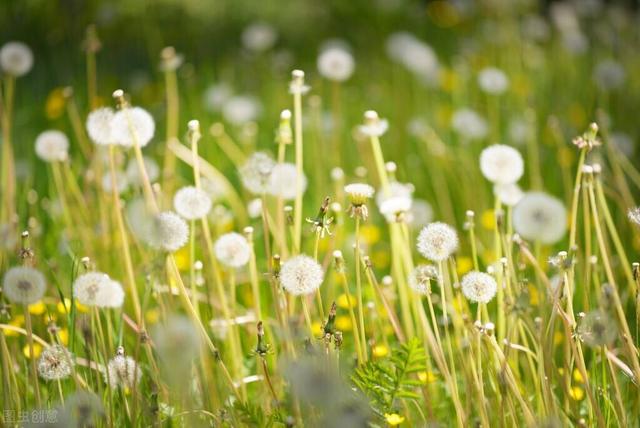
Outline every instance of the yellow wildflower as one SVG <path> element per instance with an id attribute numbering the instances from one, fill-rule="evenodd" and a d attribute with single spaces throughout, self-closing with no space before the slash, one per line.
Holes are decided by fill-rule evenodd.
<path id="1" fill-rule="evenodd" d="M 379 345 L 375 345 L 372 349 L 372 353 L 374 357 L 381 358 L 387 356 L 389 353 L 389 349 L 386 345 L 382 344 L 377 344 Z"/>
<path id="2" fill-rule="evenodd" d="M 396 413 L 390 413 L 392 414 L 385 413 L 385 419 L 387 423 L 391 426 L 397 426 L 404 422 L 405 418 L 405 417 L 400 415 Z"/>

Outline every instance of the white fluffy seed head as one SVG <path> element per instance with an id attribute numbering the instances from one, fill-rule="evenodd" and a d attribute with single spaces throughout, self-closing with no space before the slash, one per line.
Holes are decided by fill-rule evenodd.
<path id="1" fill-rule="evenodd" d="M 420 233 L 417 240 L 417 249 L 424 257 L 432 261 L 437 262 L 445 260 L 457 250 L 459 243 L 458 237 L 456 231 L 450 225 L 440 222 L 434 222 L 423 228 Z"/>
<path id="2" fill-rule="evenodd" d="M 230 232 L 219 237 L 214 246 L 214 251 L 217 259 L 226 266 L 234 268 L 240 268 L 248 263 L 251 255 L 251 248 L 248 242 L 244 236 L 235 232 Z"/>
<path id="3" fill-rule="evenodd" d="M 122 194 L 128 189 L 129 185 L 129 181 L 127 177 L 124 172 L 119 171 L 115 171 L 115 179 L 116 181 L 115 186 L 118 194 Z M 102 177 L 101 184 L 103 189 L 106 193 L 110 193 L 114 190 L 114 185 L 112 177 L 111 172 L 106 172 Z"/>
<path id="4" fill-rule="evenodd" d="M 410 274 L 408 280 L 408 286 L 416 292 L 425 295 L 431 293 L 431 285 L 432 281 L 437 283 L 439 279 L 438 269 L 432 265 L 417 265 Z"/>
<path id="5" fill-rule="evenodd" d="M 312 258 L 305 255 L 300 255 L 287 260 L 282 266 L 280 272 L 280 281 L 282 286 L 285 290 L 293 295 L 307 295 L 316 291 L 322 283 L 324 278 L 324 273 L 321 266 Z"/>
<path id="6" fill-rule="evenodd" d="M 227 121 L 233 125 L 239 126 L 255 120 L 259 117 L 262 112 L 262 106 L 256 98 L 246 95 L 236 95 L 227 99 L 222 108 L 222 114 Z"/>
<path id="7" fill-rule="evenodd" d="M 188 226 L 182 218 L 173 212 L 169 211 L 165 211 L 158 214 L 153 217 L 146 231 L 146 241 L 151 247 L 168 252 L 175 252 L 186 244 L 189 234 Z"/>
<path id="8" fill-rule="evenodd" d="M 86 125 L 87 133 L 93 142 L 98 145 L 105 145 L 116 144 L 112 134 L 112 122 L 114 115 L 114 111 L 108 107 L 103 107 L 95 110 L 90 113 L 87 118 Z"/>
<path id="9" fill-rule="evenodd" d="M 113 390 L 119 387 L 131 389 L 138 383 L 142 375 L 142 372 L 137 362 L 132 357 L 121 355 L 117 355 L 112 359 L 110 360 L 104 373 L 105 380 Z"/>
<path id="10" fill-rule="evenodd" d="M 498 95 L 504 93 L 508 88 L 509 84 L 509 80 L 506 74 L 500 69 L 493 67 L 488 67 L 481 70 L 478 75 L 478 84 L 483 91 L 489 94 Z"/>
<path id="11" fill-rule="evenodd" d="M 212 205 L 211 199 L 205 191 L 192 186 L 187 186 L 178 190 L 174 196 L 173 202 L 175 211 L 181 216 L 187 220 L 195 220 L 205 217 L 211 209 Z"/>
<path id="12" fill-rule="evenodd" d="M 43 297 L 46 287 L 46 282 L 43 274 L 39 271 L 33 268 L 24 266 L 17 266 L 9 269 L 5 274 L 3 280 L 3 293 L 10 302 L 27 305 L 32 304 L 38 301 Z"/>
<path id="13" fill-rule="evenodd" d="M 259 52 L 263 52 L 273 47 L 277 40 L 278 34 L 275 28 L 269 23 L 259 21 L 257 22 L 253 22 L 244 29 L 241 36 L 244 47 L 250 51 Z"/>
<path id="14" fill-rule="evenodd" d="M 55 344 L 44 349 L 38 361 L 37 367 L 38 373 L 41 378 L 49 381 L 54 380 L 60 380 L 68 377 L 71 375 L 74 362 L 71 353 L 62 345 Z"/>
<path id="15" fill-rule="evenodd" d="M 301 192 L 304 193 L 307 186 L 307 179 L 303 172 L 299 178 L 295 164 L 289 163 L 279 163 L 274 166 L 268 180 L 267 191 L 270 195 L 282 198 L 284 200 L 291 200 L 295 198 L 297 194 L 298 184 L 298 180 L 300 180 L 300 184 Z"/>
<path id="16" fill-rule="evenodd" d="M 544 244 L 552 244 L 563 238 L 567 228 L 567 211 L 563 203 L 558 199 L 543 192 L 527 192 L 513 209 L 513 225 L 516 232 L 521 236 L 526 239 L 534 241 L 538 241 Z"/>
<path id="17" fill-rule="evenodd" d="M 267 192 L 269 180 L 276 163 L 267 153 L 261 152 L 256 152 L 251 155 L 239 171 L 243 185 L 251 192 L 255 194 L 261 194 Z"/>
<path id="18" fill-rule="evenodd" d="M 498 184 L 494 185 L 494 193 L 500 200 L 505 205 L 513 207 L 521 200 L 524 195 L 524 193 L 518 185 L 514 183 L 508 184 Z"/>
<path id="19" fill-rule="evenodd" d="M 361 183 L 352 183 L 345 186 L 344 190 L 353 205 L 361 205 L 367 202 L 374 195 L 375 191 L 373 187 L 367 184 Z"/>
<path id="20" fill-rule="evenodd" d="M 469 108 L 462 108 L 455 111 L 452 116 L 451 123 L 452 128 L 462 137 L 467 140 L 480 140 L 485 138 L 489 130 L 489 127 L 486 120 L 477 112 Z"/>
<path id="21" fill-rule="evenodd" d="M 100 272 L 89 272 L 79 276 L 74 282 L 73 289 L 74 296 L 82 305 L 106 308 L 117 308 L 121 307 L 124 301 L 124 292 L 120 283 L 111 279 L 108 275 Z"/>
<path id="22" fill-rule="evenodd" d="M 522 177 L 524 170 L 524 163 L 522 157 L 518 151 L 510 146 L 500 144 L 496 144 L 488 147 L 483 150 L 480 156 L 480 167 L 483 175 L 490 181 L 496 184 L 509 184 L 516 183 Z"/>
<path id="23" fill-rule="evenodd" d="M 324 77 L 330 80 L 340 82 L 348 80 L 354 72 L 355 66 L 355 62 L 351 53 L 346 49 L 338 44 L 334 44 L 322 50 L 318 57 L 317 62 L 318 72 Z"/>
<path id="24" fill-rule="evenodd" d="M 115 142 L 125 147 L 132 147 L 137 143 L 140 147 L 144 147 L 150 142 L 154 135 L 155 131 L 155 122 L 151 114 L 141 107 L 129 107 L 118 111 L 114 115 L 111 122 L 112 130 L 112 137 Z"/>
<path id="25" fill-rule="evenodd" d="M 25 43 L 17 41 L 11 41 L 4 44 L 0 50 L 0 67 L 4 73 L 8 74 L 15 77 L 19 77 L 29 72 L 33 65 L 33 54 L 30 48 Z"/>
<path id="26" fill-rule="evenodd" d="M 497 284 L 494 278 L 490 275 L 486 273 L 477 271 L 473 271 L 466 274 L 461 281 L 462 292 L 469 301 L 480 303 L 487 303 L 491 301 L 497 292 Z"/>
<path id="27" fill-rule="evenodd" d="M 138 164 L 135 158 L 131 158 L 128 163 L 126 169 L 126 176 L 130 184 L 138 186 L 143 186 L 143 181 Z M 156 161 L 150 157 L 144 156 L 143 158 L 143 162 L 148 179 L 152 183 L 158 179 L 159 175 L 160 169 Z"/>
<path id="28" fill-rule="evenodd" d="M 66 160 L 68 156 L 69 142 L 68 138 L 63 132 L 56 130 L 48 130 L 39 134 L 35 142 L 35 151 L 37 156 L 42 160 L 46 162 L 54 162 Z"/>

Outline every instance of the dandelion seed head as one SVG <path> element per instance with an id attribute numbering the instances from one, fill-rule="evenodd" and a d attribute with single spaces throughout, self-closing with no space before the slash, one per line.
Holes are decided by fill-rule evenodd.
<path id="1" fill-rule="evenodd" d="M 35 142 L 35 151 L 37 156 L 42 160 L 46 162 L 57 162 L 66 160 L 68 156 L 69 145 L 69 141 L 67 137 L 63 132 L 56 130 L 48 130 L 39 134 Z"/>
<path id="2" fill-rule="evenodd" d="M 116 186 L 116 190 L 118 194 L 122 194 L 128 189 L 129 185 L 129 181 L 127 175 L 120 171 L 115 171 Z M 101 182 L 102 187 L 105 192 L 109 193 L 113 192 L 114 188 L 113 178 L 110 172 L 106 172 L 103 176 Z"/>
<path id="3" fill-rule="evenodd" d="M 255 194 L 262 194 L 267 192 L 268 188 L 269 180 L 273 170 L 276 165 L 275 161 L 267 153 L 261 152 L 254 152 L 240 169 L 240 175 L 243 185 L 251 192 Z"/>
<path id="4" fill-rule="evenodd" d="M 493 276 L 483 272 L 473 271 L 466 274 L 461 281 L 461 288 L 463 293 L 468 300 L 479 303 L 487 303 L 491 301 L 497 292 L 497 284 Z"/>
<path id="5" fill-rule="evenodd" d="M 481 70 L 478 75 L 478 83 L 481 89 L 488 94 L 499 95 L 503 93 L 508 89 L 509 83 L 509 79 L 503 71 L 494 67 L 488 67 Z"/>
<path id="6" fill-rule="evenodd" d="M 480 156 L 480 166 L 482 173 L 487 179 L 495 184 L 507 184 L 516 183 L 522 176 L 524 172 L 524 163 L 521 155 L 517 150 L 507 145 L 496 144 L 488 147 L 483 150 Z"/>
<path id="7" fill-rule="evenodd" d="M 133 358 L 119 354 L 110 360 L 104 373 L 105 382 L 109 384 L 112 389 L 121 388 L 132 388 L 139 382 L 142 375 L 142 372 L 137 362 Z"/>
<path id="8" fill-rule="evenodd" d="M 439 280 L 439 274 L 437 268 L 432 265 L 417 265 L 410 274 L 408 280 L 408 284 L 411 289 L 420 294 L 426 295 L 431 293 L 431 282 L 433 281 L 437 283 Z"/>
<path id="9" fill-rule="evenodd" d="M 420 199 L 414 199 L 412 202 L 411 207 L 409 211 L 405 216 L 405 220 L 407 224 L 411 225 L 412 228 L 419 229 L 427 225 L 432 222 L 434 213 L 431 204 L 424 200 Z"/>
<path id="10" fill-rule="evenodd" d="M 205 91 L 203 95 L 203 103 L 206 109 L 211 112 L 219 112 L 223 107 L 227 101 L 233 94 L 232 88 L 225 81 L 220 83 L 211 85 Z"/>
<path id="11" fill-rule="evenodd" d="M 182 217 L 187 220 L 195 220 L 205 217 L 211 209 L 212 205 L 212 201 L 206 192 L 193 186 L 187 186 L 178 190 L 174 196 L 173 203 L 175 211 Z"/>
<path id="12" fill-rule="evenodd" d="M 362 183 L 352 183 L 345 186 L 344 190 L 353 205 L 362 205 L 366 203 L 369 199 L 373 197 L 375 190 L 372 186 Z"/>
<path id="13" fill-rule="evenodd" d="M 511 207 L 515 206 L 522 198 L 524 195 L 524 193 L 518 185 L 514 183 L 510 183 L 508 184 L 495 184 L 493 189 L 494 195 L 500 199 L 501 203 Z"/>
<path id="14" fill-rule="evenodd" d="M 348 80 L 354 72 L 355 66 L 355 62 L 351 53 L 344 47 L 340 44 L 334 43 L 322 50 L 317 60 L 317 65 L 319 73 L 324 77 L 332 81 L 341 82 Z"/>
<path id="15" fill-rule="evenodd" d="M 128 162 L 125 173 L 128 180 L 132 185 L 141 186 L 143 185 L 143 179 L 136 159 L 132 158 Z M 157 163 L 154 159 L 147 156 L 143 156 L 143 162 L 148 179 L 152 183 L 158 179 L 160 171 L 160 169 Z"/>
<path id="16" fill-rule="evenodd" d="M 112 137 L 115 142 L 125 147 L 133 147 L 137 142 L 140 147 L 144 147 L 150 142 L 154 135 L 155 131 L 155 122 L 151 114 L 141 107 L 127 107 L 115 113 L 111 122 L 112 126 Z"/>
<path id="17" fill-rule="evenodd" d="M 269 23 L 258 21 L 250 24 L 244 29 L 241 36 L 243 45 L 246 49 L 255 52 L 263 52 L 272 48 L 276 43 L 278 36 L 276 29 Z"/>
<path id="18" fill-rule="evenodd" d="M 292 258 L 283 263 L 280 272 L 280 279 L 282 287 L 288 292 L 295 296 L 302 295 L 307 295 L 316 291 L 322 284 L 324 277 L 324 273 L 321 266 L 312 258 L 305 255 L 300 255 Z"/>
<path id="19" fill-rule="evenodd" d="M 366 137 L 379 137 L 386 133 L 389 125 L 387 119 L 381 119 L 378 115 L 378 113 L 372 110 L 364 112 L 364 124 L 358 126 L 358 132 L 362 135 Z"/>
<path id="20" fill-rule="evenodd" d="M 227 99 L 222 109 L 222 114 L 226 121 L 233 125 L 238 126 L 254 121 L 259 117 L 262 112 L 262 107 L 259 101 L 254 97 L 246 95 L 236 95 Z"/>
<path id="21" fill-rule="evenodd" d="M 33 268 L 24 266 L 11 267 L 4 275 L 2 292 L 9 301 L 14 303 L 27 305 L 32 304 L 40 300 L 44 295 L 46 287 L 46 283 L 44 275 L 39 271 Z"/>
<path id="22" fill-rule="evenodd" d="M 259 218 L 262 216 L 262 199 L 260 198 L 253 198 L 247 205 L 247 212 L 250 218 L 254 219 Z"/>
<path id="23" fill-rule="evenodd" d="M 84 305 L 106 308 L 117 308 L 122 306 L 124 299 L 124 292 L 120 283 L 111 279 L 108 275 L 100 272 L 89 272 L 79 276 L 73 283 L 73 293 L 78 302 Z"/>
<path id="24" fill-rule="evenodd" d="M 114 115 L 114 111 L 108 107 L 103 107 L 92 111 L 87 117 L 86 126 L 87 133 L 93 142 L 98 145 L 106 145 L 115 144 L 116 142 L 113 137 L 112 132 L 112 123 Z"/>
<path id="25" fill-rule="evenodd" d="M 173 252 L 183 247 L 187 242 L 189 234 L 188 226 L 182 218 L 175 213 L 170 211 L 166 211 L 158 214 L 153 217 L 146 231 L 146 241 L 151 247 L 168 252 Z"/>
<path id="26" fill-rule="evenodd" d="M 487 136 L 489 127 L 485 119 L 480 114 L 473 110 L 468 108 L 462 108 L 455 111 L 451 120 L 451 125 L 455 132 L 459 134 L 463 138 L 467 140 L 482 140 Z"/>
<path id="27" fill-rule="evenodd" d="M 32 51 L 25 43 L 17 41 L 11 41 L 4 44 L 0 49 L 0 67 L 5 73 L 15 77 L 19 77 L 28 73 L 32 68 L 34 60 Z"/>
<path id="28" fill-rule="evenodd" d="M 299 178 L 296 165 L 291 163 L 278 163 L 272 169 L 267 186 L 267 191 L 270 195 L 278 197 L 284 200 L 291 200 L 296 197 L 298 188 L 298 181 L 300 181 L 300 188 L 302 193 L 306 192 L 307 184 L 307 179 L 303 172 Z"/>
<path id="29" fill-rule="evenodd" d="M 599 309 L 590 312 L 580 321 L 578 328 L 578 333 L 581 339 L 588 345 L 592 347 L 600 347 L 609 345 L 613 343 L 617 336 L 615 321 L 605 312 Z"/>
<path id="30" fill-rule="evenodd" d="M 394 61 L 400 64 L 423 81 L 426 83 L 431 83 L 438 79 L 439 67 L 438 57 L 432 47 L 412 34 L 407 32 L 396 32 L 389 36 L 386 42 L 386 51 L 389 57 Z"/>
<path id="31" fill-rule="evenodd" d="M 226 266 L 234 268 L 240 268 L 248 263 L 251 255 L 251 247 L 244 236 L 236 232 L 232 232 L 223 235 L 218 238 L 214 245 L 214 251 L 218 260 Z"/>
<path id="32" fill-rule="evenodd" d="M 524 238 L 533 241 L 537 240 L 544 244 L 552 244 L 563 238 L 567 228 L 567 211 L 563 203 L 558 199 L 543 192 L 527 192 L 513 209 L 513 225 L 516 232 Z"/>
<path id="33" fill-rule="evenodd" d="M 636 207 L 631 209 L 627 212 L 628 219 L 637 225 L 640 226 L 640 207 Z"/>
<path id="34" fill-rule="evenodd" d="M 595 67 L 593 73 L 593 79 L 600 89 L 607 91 L 617 89 L 624 85 L 626 78 L 626 73 L 624 67 L 620 63 L 610 59 L 606 59 L 598 63 Z"/>
<path id="35" fill-rule="evenodd" d="M 458 249 L 459 242 L 457 233 L 452 227 L 447 224 L 440 222 L 434 222 L 423 228 L 420 233 L 417 240 L 417 250 L 426 258 L 435 262 L 444 261 Z"/>
<path id="36" fill-rule="evenodd" d="M 385 217 L 388 222 L 404 221 L 405 219 L 403 215 L 411 210 L 413 201 L 411 197 L 401 195 L 399 196 L 393 196 L 385 198 L 379 206 L 380 213 Z"/>
<path id="37" fill-rule="evenodd" d="M 201 337 L 198 332 L 193 323 L 186 316 L 173 315 L 165 322 L 160 325 L 156 326 L 152 332 L 155 347 L 162 358 L 166 361 L 172 364 L 183 363 L 188 363 L 199 354 L 202 342 Z"/>
<path id="38" fill-rule="evenodd" d="M 44 349 L 38 361 L 37 368 L 38 373 L 41 378 L 49 381 L 65 379 L 71 375 L 73 366 L 74 364 L 71 353 L 63 345 L 55 344 Z"/>

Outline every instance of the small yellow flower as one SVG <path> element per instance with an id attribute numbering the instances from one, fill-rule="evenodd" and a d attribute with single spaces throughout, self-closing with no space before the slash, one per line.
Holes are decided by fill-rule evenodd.
<path id="1" fill-rule="evenodd" d="M 156 308 L 150 308 L 152 309 L 148 309 L 145 313 L 145 320 L 146 320 L 148 324 L 154 324 L 158 322 L 160 318 L 160 313 L 158 309 Z"/>
<path id="2" fill-rule="evenodd" d="M 35 315 L 39 315 L 43 314 L 46 310 L 46 306 L 45 305 L 42 301 L 39 301 L 35 303 L 28 306 L 28 309 L 31 314 Z"/>
<path id="3" fill-rule="evenodd" d="M 576 382 L 580 383 L 584 383 L 584 379 L 580 371 L 576 368 L 573 372 L 573 378 Z"/>
<path id="4" fill-rule="evenodd" d="M 569 391 L 569 395 L 573 400 L 577 401 L 581 401 L 584 397 L 585 393 L 583 389 L 582 388 L 578 386 L 573 386 Z"/>
<path id="5" fill-rule="evenodd" d="M 456 89 L 459 85 L 459 81 L 458 77 L 454 71 L 450 69 L 446 68 L 442 70 L 440 81 L 441 87 L 445 92 L 451 92 Z"/>
<path id="6" fill-rule="evenodd" d="M 357 303 L 355 297 L 349 294 L 350 295 L 344 294 L 340 294 L 336 300 L 337 306 L 343 309 L 347 309 L 356 307 Z"/>
<path id="7" fill-rule="evenodd" d="M 24 324 L 25 320 L 24 315 L 20 314 L 14 316 L 8 324 L 11 326 L 16 327 L 22 327 Z M 12 330 L 5 329 L 4 332 L 5 336 L 10 337 L 14 336 L 18 336 L 21 335 L 17 332 Z"/>
<path id="8" fill-rule="evenodd" d="M 350 331 L 354 328 L 353 327 L 351 320 L 350 316 L 341 315 L 343 316 L 337 316 L 335 320 L 335 326 L 337 330 L 345 332 Z"/>
<path id="9" fill-rule="evenodd" d="M 57 305 L 57 309 L 60 314 L 65 315 L 70 311 L 71 307 L 71 299 L 65 297 L 64 302 L 60 301 Z M 80 303 L 76 299 L 74 302 L 77 312 L 89 313 L 89 307 Z"/>
<path id="10" fill-rule="evenodd" d="M 553 341 L 554 341 L 554 345 L 559 345 L 563 342 L 564 338 L 564 336 L 560 331 L 556 331 L 554 334 Z"/>
<path id="11" fill-rule="evenodd" d="M 385 413 L 385 419 L 389 426 L 397 426 L 404 422 L 405 418 L 405 417 L 400 415 L 396 413 L 390 413 L 392 414 Z"/>
<path id="12" fill-rule="evenodd" d="M 64 95 L 64 89 L 59 87 L 52 90 L 49 94 L 46 100 L 45 107 L 45 113 L 48 119 L 55 119 L 59 118 L 63 115 L 65 110 L 66 102 Z"/>
<path id="13" fill-rule="evenodd" d="M 38 343 L 34 343 L 33 346 L 33 352 L 34 358 L 38 358 L 40 355 L 42 351 L 42 346 Z M 25 357 L 27 358 L 31 358 L 31 354 L 29 345 L 28 344 L 24 346 L 22 350 Z"/>
<path id="14" fill-rule="evenodd" d="M 323 332 L 321 323 L 318 321 L 314 321 L 312 324 L 311 328 L 314 336 L 317 337 L 322 336 L 322 334 Z"/>
<path id="15" fill-rule="evenodd" d="M 540 302 L 540 294 L 536 287 L 532 286 L 534 285 L 529 284 L 528 288 L 530 300 L 530 304 L 533 306 L 538 306 Z"/>
<path id="16" fill-rule="evenodd" d="M 386 345 L 382 344 L 377 344 L 379 345 L 375 345 L 372 349 L 372 353 L 374 357 L 381 358 L 387 356 L 389 353 L 389 349 Z"/>
<path id="17" fill-rule="evenodd" d="M 558 373 L 560 376 L 564 376 L 565 372 L 564 368 L 561 367 L 557 369 Z"/>
<path id="18" fill-rule="evenodd" d="M 421 382 L 426 384 L 427 383 L 431 383 L 435 382 L 437 378 L 436 377 L 434 373 L 430 371 L 420 371 L 422 372 L 418 372 L 418 377 Z"/>
<path id="19" fill-rule="evenodd" d="M 456 266 L 458 275 L 463 275 L 470 271 L 473 267 L 473 262 L 471 258 L 469 257 L 463 256 L 459 256 L 456 260 Z"/>
<path id="20" fill-rule="evenodd" d="M 190 270 L 189 255 L 189 247 L 185 246 L 174 254 L 175 259 L 178 269 L 182 271 Z"/>
<path id="21" fill-rule="evenodd" d="M 380 230 L 377 226 L 369 224 L 364 224 L 360 229 L 360 236 L 363 242 L 368 245 L 371 245 L 379 241 L 380 237 Z"/>
<path id="22" fill-rule="evenodd" d="M 496 220 L 493 209 L 489 209 L 482 212 L 481 217 L 481 223 L 482 227 L 488 230 L 494 230 L 496 225 Z"/>
<path id="23" fill-rule="evenodd" d="M 67 329 L 65 327 L 64 329 L 60 329 L 57 334 L 58 334 L 58 338 L 63 345 L 68 345 L 69 337 L 69 333 Z"/>
<path id="24" fill-rule="evenodd" d="M 390 260 L 389 252 L 385 250 L 378 250 L 380 251 L 376 251 L 371 254 L 371 259 L 374 265 L 375 266 L 379 268 L 385 268 L 390 265 L 389 264 Z"/>

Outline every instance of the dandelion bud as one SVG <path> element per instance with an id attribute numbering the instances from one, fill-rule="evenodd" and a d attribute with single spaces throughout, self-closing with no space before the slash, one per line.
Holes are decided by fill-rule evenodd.
<path id="1" fill-rule="evenodd" d="M 200 132 L 200 124 L 198 120 L 194 119 L 188 122 L 188 130 L 192 132 Z"/>
<path id="2" fill-rule="evenodd" d="M 251 242 L 253 239 L 254 228 L 250 226 L 248 226 L 243 229 L 243 232 L 248 242 Z"/>
<path id="3" fill-rule="evenodd" d="M 124 92 L 122 89 L 118 89 L 114 91 L 112 95 L 114 99 L 119 100 L 123 98 L 124 96 Z"/>
<path id="4" fill-rule="evenodd" d="M 335 250 L 333 253 L 334 260 L 335 264 L 335 270 L 339 272 L 343 272 L 344 270 L 344 260 L 342 252 L 339 250 Z"/>
<path id="5" fill-rule="evenodd" d="M 292 79 L 289 86 L 289 92 L 292 94 L 298 94 L 302 95 L 308 92 L 310 88 L 308 85 L 305 85 L 305 79 L 304 81 L 305 73 L 301 70 L 292 70 Z"/>

